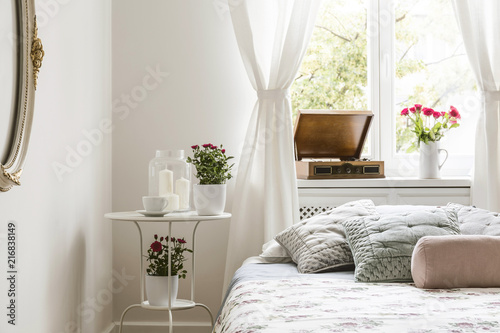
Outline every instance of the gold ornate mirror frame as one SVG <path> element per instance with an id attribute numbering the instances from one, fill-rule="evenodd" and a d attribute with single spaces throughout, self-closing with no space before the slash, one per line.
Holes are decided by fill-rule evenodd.
<path id="1" fill-rule="evenodd" d="M 17 108 L 13 107 L 11 112 L 16 112 L 14 127 L 12 131 L 13 135 L 10 146 L 7 152 L 7 158 L 4 165 L 0 160 L 0 191 L 5 192 L 17 185 L 21 184 L 20 180 L 28 148 L 33 118 L 34 106 L 34 97 L 36 88 L 38 72 L 41 65 L 44 53 L 41 41 L 37 36 L 37 27 L 36 22 L 34 0 L 16 0 L 16 17 L 19 34 L 17 46 L 20 59 L 18 60 L 17 95 Z"/>

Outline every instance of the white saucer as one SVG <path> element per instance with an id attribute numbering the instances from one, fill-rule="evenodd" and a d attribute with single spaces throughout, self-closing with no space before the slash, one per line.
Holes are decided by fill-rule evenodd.
<path id="1" fill-rule="evenodd" d="M 147 217 L 162 217 L 167 214 L 171 213 L 173 211 L 151 211 L 141 210 L 137 210 L 137 212 Z"/>

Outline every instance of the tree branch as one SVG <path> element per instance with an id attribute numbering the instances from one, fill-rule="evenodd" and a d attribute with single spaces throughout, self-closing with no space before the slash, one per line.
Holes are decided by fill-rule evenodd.
<path id="1" fill-rule="evenodd" d="M 410 45 L 404 53 L 399 60 L 399 62 L 401 62 L 407 54 L 412 47 L 416 45 L 416 43 L 414 43 Z"/>
<path id="2" fill-rule="evenodd" d="M 323 29 L 329 32 L 336 37 L 337 37 L 347 42 L 351 42 L 351 39 L 349 39 L 345 37 L 338 34 L 331 30 L 326 27 L 318 25 L 315 26 L 322 29 Z"/>
<path id="3" fill-rule="evenodd" d="M 447 60 L 451 59 L 452 58 L 465 55 L 465 54 L 461 53 L 463 54 L 453 54 L 450 56 L 446 57 L 434 62 L 427 63 L 424 65 L 428 66 L 431 65 L 435 65 Z"/>
<path id="4" fill-rule="evenodd" d="M 447 95 L 452 92 L 453 92 L 459 87 L 461 82 L 463 82 L 464 78 L 466 75 L 466 71 L 462 71 L 461 75 L 457 75 L 455 81 L 450 85 L 447 88 L 431 105 L 432 109 L 433 108 Z"/>
<path id="5" fill-rule="evenodd" d="M 405 19 L 407 14 L 406 12 L 405 14 L 404 14 L 398 18 L 397 17 L 395 21 L 396 23 L 401 21 Z"/>

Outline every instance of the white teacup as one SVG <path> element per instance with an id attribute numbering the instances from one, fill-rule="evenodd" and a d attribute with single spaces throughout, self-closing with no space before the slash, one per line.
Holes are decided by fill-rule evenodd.
<path id="1" fill-rule="evenodd" d="M 166 197 L 162 196 L 143 196 L 142 199 L 145 210 L 151 212 L 157 212 L 162 211 L 167 207 L 168 203 L 168 201 Z"/>

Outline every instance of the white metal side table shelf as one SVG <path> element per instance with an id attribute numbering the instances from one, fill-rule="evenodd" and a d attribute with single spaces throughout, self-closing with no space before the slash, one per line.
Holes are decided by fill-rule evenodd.
<path id="1" fill-rule="evenodd" d="M 172 311 L 192 309 L 197 306 L 204 308 L 209 314 L 211 319 L 212 327 L 214 323 L 214 318 L 209 308 L 205 305 L 194 301 L 195 285 L 195 238 L 197 228 L 200 222 L 229 219 L 231 216 L 230 212 L 215 216 L 200 216 L 192 211 L 179 213 L 171 213 L 161 217 L 147 217 L 135 212 L 118 212 L 105 214 L 105 218 L 118 221 L 133 222 L 136 226 L 138 230 L 140 239 L 140 269 L 141 303 L 131 305 L 124 310 L 121 317 L 119 333 L 122 332 L 124 317 L 129 310 L 136 307 L 141 307 L 145 309 L 169 312 L 169 332 L 173 333 Z M 169 300 L 170 306 L 151 306 L 145 298 L 144 291 L 144 279 L 143 240 L 140 222 L 151 223 L 162 223 L 166 222 L 169 224 L 167 239 L 171 239 L 172 223 L 196 222 L 193 230 L 192 247 L 192 254 L 191 295 L 190 300 L 178 299 L 171 305 Z M 168 261 L 170 262 L 170 252 Z M 171 287 L 169 284 L 169 291 Z"/>

